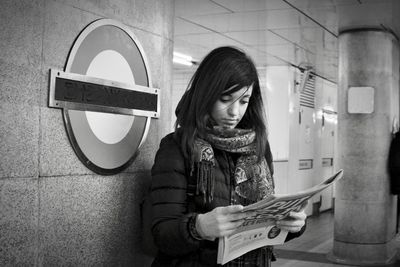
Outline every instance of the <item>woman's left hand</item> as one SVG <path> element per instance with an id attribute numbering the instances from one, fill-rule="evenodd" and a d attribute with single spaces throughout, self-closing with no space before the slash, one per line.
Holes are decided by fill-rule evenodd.
<path id="1" fill-rule="evenodd" d="M 288 232 L 295 233 L 300 231 L 305 224 L 305 221 L 307 216 L 304 210 L 306 208 L 304 207 L 299 211 L 295 212 L 291 211 L 287 217 L 283 219 L 276 222 L 276 224 L 279 228 L 283 230 L 287 230 Z"/>

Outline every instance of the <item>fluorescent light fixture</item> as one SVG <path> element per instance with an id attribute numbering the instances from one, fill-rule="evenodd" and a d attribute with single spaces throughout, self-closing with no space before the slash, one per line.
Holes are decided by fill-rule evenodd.
<path id="1" fill-rule="evenodd" d="M 178 58 L 174 57 L 173 60 L 174 63 L 176 63 L 188 66 L 192 66 L 193 64 L 192 62 L 185 60 L 181 58 Z"/>
<path id="2" fill-rule="evenodd" d="M 178 52 L 173 52 L 174 57 L 176 57 L 184 59 L 188 61 L 192 61 L 192 57 Z"/>
<path id="3" fill-rule="evenodd" d="M 193 65 L 192 58 L 191 56 L 185 55 L 177 52 L 173 52 L 173 62 L 176 63 L 188 66 L 192 66 Z"/>

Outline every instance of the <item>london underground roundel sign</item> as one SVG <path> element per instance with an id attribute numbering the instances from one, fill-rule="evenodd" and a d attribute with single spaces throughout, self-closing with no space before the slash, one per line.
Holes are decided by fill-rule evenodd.
<path id="1" fill-rule="evenodd" d="M 118 21 L 107 19 L 101 19 L 90 24 L 79 35 L 70 52 L 64 72 L 51 69 L 50 80 L 49 107 L 62 108 L 68 137 L 78 157 L 88 168 L 97 173 L 105 175 L 118 173 L 130 165 L 134 159 L 148 132 L 151 118 L 159 118 L 159 89 L 152 88 L 148 64 L 141 45 L 128 27 Z"/>

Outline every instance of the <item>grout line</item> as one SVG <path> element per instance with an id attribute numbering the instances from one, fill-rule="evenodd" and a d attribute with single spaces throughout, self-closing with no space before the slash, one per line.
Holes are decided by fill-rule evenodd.
<path id="1" fill-rule="evenodd" d="M 230 12 L 231 13 L 236 13 L 234 11 L 221 4 L 218 3 L 213 0 L 209 0 L 209 1 L 218 6 Z"/>
<path id="2" fill-rule="evenodd" d="M 236 42 L 259 53 L 262 53 L 268 56 L 274 57 L 276 59 L 288 65 L 298 69 L 301 70 L 303 69 L 299 66 L 271 53 L 261 50 L 258 49 L 253 46 L 250 45 L 242 42 L 234 38 L 228 36 L 211 28 L 205 26 L 185 18 L 181 17 L 176 17 L 186 22 L 207 30 L 211 32 L 219 35 Z M 335 84 L 338 84 L 332 80 L 321 75 L 315 72 L 310 72 L 314 75 L 320 78 Z M 281 0 L 284 1 L 286 0 Z"/>
<path id="3" fill-rule="evenodd" d="M 270 29 L 266 29 L 270 32 L 282 39 L 289 43 L 293 44 L 295 46 L 300 48 L 313 55 L 315 55 L 315 53 L 311 51 L 292 41 L 277 33 L 274 30 Z"/>
<path id="4" fill-rule="evenodd" d="M 338 35 L 334 33 L 326 27 L 301 10 L 286 0 L 281 0 L 290 6 L 294 9 L 299 12 L 306 17 L 318 25 L 326 31 L 335 37 L 338 38 Z"/>
<path id="5" fill-rule="evenodd" d="M 257 49 L 250 45 L 242 42 L 234 38 L 228 36 L 222 33 L 210 28 L 187 19 L 182 17 L 176 17 L 186 22 L 190 23 L 199 27 L 210 31 L 224 37 L 233 41 L 237 42 L 237 43 L 254 50 L 257 52 L 265 54 L 273 57 L 289 65 L 293 66 L 294 65 L 290 62 L 282 58 L 267 52 L 262 50 Z"/>
<path id="6" fill-rule="evenodd" d="M 40 255 L 39 257 L 41 245 L 40 238 L 40 227 L 41 203 L 40 184 L 40 177 L 38 177 L 37 180 L 37 184 L 38 196 L 37 203 L 38 207 L 37 211 L 37 216 L 36 235 L 36 246 L 35 266 L 40 266 L 39 261 Z"/>

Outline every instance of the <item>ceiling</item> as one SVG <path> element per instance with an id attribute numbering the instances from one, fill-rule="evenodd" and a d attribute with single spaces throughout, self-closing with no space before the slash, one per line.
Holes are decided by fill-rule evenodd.
<path id="1" fill-rule="evenodd" d="M 291 65 L 296 67 L 313 66 L 315 75 L 337 83 L 338 53 L 338 36 L 340 30 L 348 28 L 373 27 L 391 31 L 399 35 L 399 28 L 400 0 L 394 0 L 175 0 L 174 52 L 182 53 L 190 56 L 198 63 L 209 51 L 218 46 L 231 45 L 244 49 L 253 59 L 258 67 L 262 67 L 274 65 Z M 174 64 L 175 69 L 186 68 L 182 65 Z"/>

